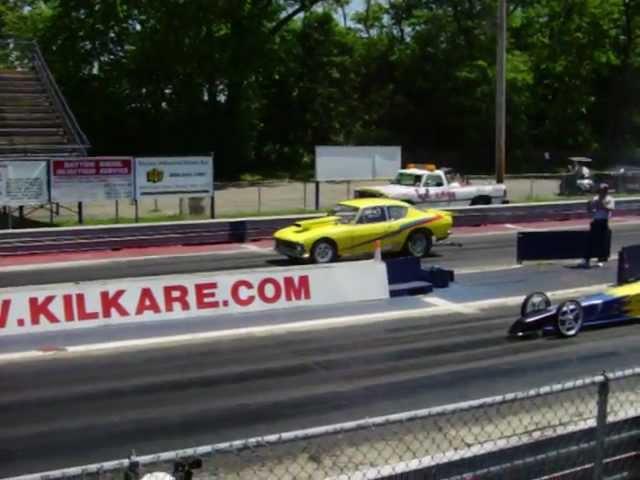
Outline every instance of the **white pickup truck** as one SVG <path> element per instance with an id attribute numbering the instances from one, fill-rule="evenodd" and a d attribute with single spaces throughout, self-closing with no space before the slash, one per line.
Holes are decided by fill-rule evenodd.
<path id="1" fill-rule="evenodd" d="M 507 194 L 506 187 L 502 184 L 478 185 L 471 185 L 450 169 L 445 168 L 433 170 L 413 167 L 399 170 L 394 180 L 388 185 L 367 187 L 355 189 L 355 198 L 383 197 L 401 200 L 411 204 L 438 207 L 449 206 L 484 205 L 508 203 L 506 198 Z"/>

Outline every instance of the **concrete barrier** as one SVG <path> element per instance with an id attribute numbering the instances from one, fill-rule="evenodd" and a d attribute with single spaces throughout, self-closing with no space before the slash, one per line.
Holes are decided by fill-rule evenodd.
<path id="1" fill-rule="evenodd" d="M 361 261 L 334 264 L 224 272 L 85 282 L 71 284 L 0 289 L 0 336 L 64 330 L 139 322 L 150 322 L 219 315 L 229 313 L 253 312 L 307 306 L 317 306 L 385 299 L 390 297 L 385 263 L 373 261 Z"/>

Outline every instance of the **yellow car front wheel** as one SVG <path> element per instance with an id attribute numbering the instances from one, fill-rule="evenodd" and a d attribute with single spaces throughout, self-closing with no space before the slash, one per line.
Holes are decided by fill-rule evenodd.
<path id="1" fill-rule="evenodd" d="M 323 239 L 317 241 L 313 246 L 311 250 L 311 258 L 313 262 L 318 264 L 334 262 L 337 258 L 337 249 L 334 243 L 329 240 Z"/>

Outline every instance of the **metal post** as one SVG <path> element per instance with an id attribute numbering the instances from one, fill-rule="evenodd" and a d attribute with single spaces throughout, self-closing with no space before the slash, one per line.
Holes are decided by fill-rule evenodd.
<path id="1" fill-rule="evenodd" d="M 49 223 L 52 225 L 54 222 L 54 207 L 52 203 L 49 203 Z"/>
<path id="2" fill-rule="evenodd" d="M 603 476 L 604 459 L 606 442 L 608 400 L 609 392 L 609 380 L 605 373 L 603 373 L 604 379 L 598 386 L 597 416 L 596 433 L 594 459 L 593 476 L 593 480 L 602 480 Z"/>
<path id="3" fill-rule="evenodd" d="M 119 201 L 117 200 L 115 200 L 115 219 L 116 223 L 119 223 Z"/>
<path id="4" fill-rule="evenodd" d="M 135 199 L 134 202 L 134 219 L 135 223 L 138 223 L 139 219 L 139 204 L 138 199 Z"/>
<path id="5" fill-rule="evenodd" d="M 12 209 L 11 207 L 7 207 L 7 213 L 8 225 L 8 229 L 11 230 L 12 228 Z"/>
<path id="6" fill-rule="evenodd" d="M 506 119 L 506 55 L 507 31 L 506 27 L 507 19 L 507 0 L 499 0 L 498 4 L 497 21 L 497 50 L 496 73 L 496 136 L 495 140 L 496 146 L 495 158 L 496 180 L 497 183 L 504 183 L 506 155 L 505 149 L 506 137 L 505 127 Z"/>
<path id="7" fill-rule="evenodd" d="M 534 195 L 534 180 L 532 177 L 530 180 L 530 186 L 529 199 L 532 200 Z"/>
<path id="8" fill-rule="evenodd" d="M 78 210 L 78 223 L 82 225 L 84 220 L 83 215 L 83 202 L 78 202 L 77 206 Z"/>
<path id="9" fill-rule="evenodd" d="M 56 205 L 55 215 L 58 216 L 60 216 L 60 203 L 56 203 L 55 205 Z"/>
<path id="10" fill-rule="evenodd" d="M 179 200 L 179 216 L 182 217 L 184 213 L 184 201 L 183 197 L 180 197 Z"/>
<path id="11" fill-rule="evenodd" d="M 258 191 L 258 214 L 262 213 L 261 212 L 261 185 L 258 185 L 257 189 Z"/>
<path id="12" fill-rule="evenodd" d="M 19 206 L 18 210 L 19 214 L 19 218 L 21 221 L 24 220 L 24 208 L 23 206 Z"/>
<path id="13" fill-rule="evenodd" d="M 303 207 L 305 211 L 307 208 L 307 182 L 305 181 L 303 181 Z"/>
<path id="14" fill-rule="evenodd" d="M 210 201 L 210 217 L 211 219 L 215 219 L 215 194 L 212 194 Z"/>
<path id="15" fill-rule="evenodd" d="M 315 211 L 320 210 L 320 183 L 321 182 L 317 181 L 315 183 Z"/>

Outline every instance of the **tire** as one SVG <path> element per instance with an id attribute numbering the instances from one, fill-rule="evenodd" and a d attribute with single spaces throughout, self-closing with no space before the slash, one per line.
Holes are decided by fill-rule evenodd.
<path id="1" fill-rule="evenodd" d="M 417 230 L 412 232 L 406 240 L 405 251 L 410 255 L 414 257 L 421 258 L 428 255 L 432 247 L 433 242 L 431 234 L 424 230 Z"/>
<path id="2" fill-rule="evenodd" d="M 526 297 L 522 303 L 521 308 L 521 317 L 525 317 L 532 314 L 548 309 L 551 305 L 551 302 L 549 298 L 545 293 L 541 292 L 533 292 Z"/>
<path id="3" fill-rule="evenodd" d="M 313 246 L 311 250 L 311 258 L 313 263 L 320 264 L 331 263 L 337 261 L 337 250 L 335 244 L 328 240 L 324 239 L 322 240 L 318 240 Z"/>
<path id="4" fill-rule="evenodd" d="M 555 328 L 558 335 L 562 337 L 568 338 L 576 336 L 580 331 L 583 325 L 584 315 L 583 309 L 580 303 L 575 300 L 569 300 L 562 303 L 558 308 L 556 313 Z"/>
<path id="5" fill-rule="evenodd" d="M 487 205 L 491 205 L 492 201 L 491 197 L 482 195 L 484 196 L 481 196 L 475 197 L 470 201 L 470 206 Z"/>

